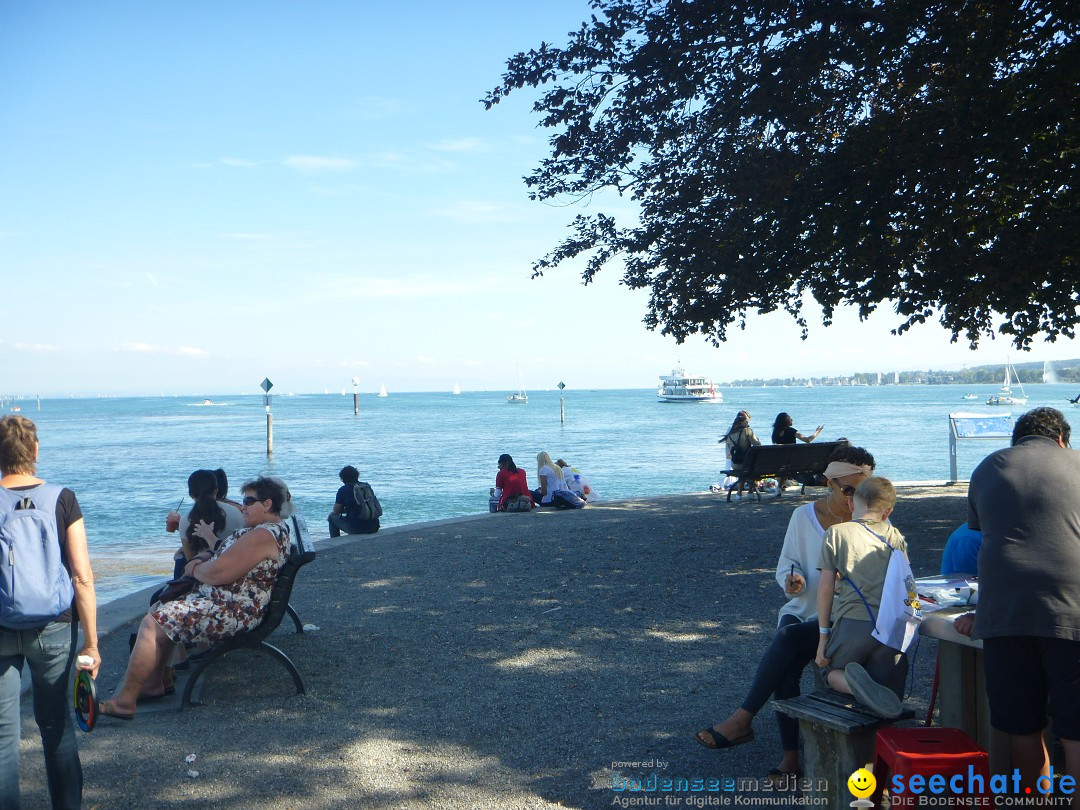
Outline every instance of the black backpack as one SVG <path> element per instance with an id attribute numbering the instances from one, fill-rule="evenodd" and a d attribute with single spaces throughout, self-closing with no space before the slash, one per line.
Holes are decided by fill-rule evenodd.
<path id="1" fill-rule="evenodd" d="M 732 463 L 741 464 L 745 459 L 746 454 L 750 444 L 745 445 L 741 443 L 745 431 L 741 429 L 737 439 L 733 440 L 733 444 L 730 455 Z"/>
<path id="2" fill-rule="evenodd" d="M 365 482 L 356 482 L 353 487 L 353 497 L 356 503 L 355 509 L 349 510 L 349 516 L 356 520 L 367 521 L 376 520 L 382 516 L 383 510 L 369 483 Z"/>

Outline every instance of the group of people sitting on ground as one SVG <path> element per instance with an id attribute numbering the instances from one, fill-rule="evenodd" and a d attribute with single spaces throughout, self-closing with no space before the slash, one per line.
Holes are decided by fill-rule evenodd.
<path id="1" fill-rule="evenodd" d="M 895 491 L 889 480 L 873 476 L 876 461 L 865 449 L 846 445 L 834 450 L 825 472 L 829 494 L 793 510 L 776 569 L 776 578 L 788 601 L 780 610 L 777 632 L 759 664 L 743 704 L 724 720 L 696 734 L 697 742 L 718 750 L 748 743 L 754 739 L 753 720 L 771 696 L 778 700 L 799 696 L 802 672 L 812 660 L 820 666 L 822 679 L 839 691 L 853 693 L 858 701 L 880 716 L 897 717 L 907 668 L 906 654 L 885 646 L 871 636 L 874 626 L 871 617 L 877 614 L 890 556 L 894 551 L 907 555 L 903 537 L 887 521 L 895 503 Z M 777 713 L 782 749 L 781 760 L 766 778 L 780 782 L 800 774 L 797 720 Z M 837 580 L 843 583 L 834 602 Z"/>
<path id="2" fill-rule="evenodd" d="M 741 499 L 745 482 L 737 478 L 737 473 L 743 469 L 743 464 L 747 453 L 752 446 L 757 446 L 762 443 L 750 426 L 750 414 L 745 410 L 739 410 L 728 432 L 717 441 L 725 446 L 725 456 L 729 463 L 730 470 L 736 473 L 736 478 L 729 483 L 738 489 L 734 496 Z M 793 418 L 786 412 L 780 412 L 774 421 L 772 432 L 772 445 L 792 445 L 799 441 L 807 443 L 813 442 L 822 432 L 824 425 L 819 425 L 812 434 L 806 436 L 793 427 Z M 786 485 L 786 479 L 782 477 L 777 480 L 776 487 L 777 495 L 782 494 Z"/>
<path id="3" fill-rule="evenodd" d="M 495 485 L 489 492 L 489 511 L 528 511 L 537 506 L 567 509 L 584 507 L 588 500 L 595 497 L 588 479 L 584 475 L 561 458 L 554 462 L 548 453 L 542 451 L 537 456 L 539 487 L 533 491 L 529 489 L 525 470 L 518 467 L 509 454 L 502 454 L 498 460 L 498 470 Z"/>

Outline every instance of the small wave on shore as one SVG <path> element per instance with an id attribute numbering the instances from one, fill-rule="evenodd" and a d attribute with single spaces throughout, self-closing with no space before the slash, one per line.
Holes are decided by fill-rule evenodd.
<path id="1" fill-rule="evenodd" d="M 91 547 L 91 564 L 94 571 L 95 587 L 98 603 L 103 604 L 168 580 L 172 574 L 172 556 L 178 546 L 174 543 L 169 545 L 153 543 L 125 549 Z"/>

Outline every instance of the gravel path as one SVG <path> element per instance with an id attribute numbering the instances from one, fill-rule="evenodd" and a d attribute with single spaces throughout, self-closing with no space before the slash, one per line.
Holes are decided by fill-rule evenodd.
<path id="1" fill-rule="evenodd" d="M 772 631 L 782 598 L 772 574 L 791 508 L 808 500 L 797 496 L 727 504 L 721 495 L 697 494 L 601 504 L 580 511 L 493 515 L 399 528 L 321 548 L 317 560 L 300 571 L 292 601 L 304 621 L 320 628 L 299 636 L 281 629 L 271 640 L 295 660 L 309 692 L 297 698 L 284 668 L 262 655 L 241 651 L 209 670 L 201 706 L 185 712 L 146 711 L 129 724 L 104 718 L 92 734 L 79 733 L 88 808 L 171 807 L 600 808 L 630 794 L 612 792 L 613 773 L 622 777 L 761 778 L 778 760 L 778 733 L 768 708 L 757 721 L 757 741 L 724 753 L 705 750 L 691 735 L 737 707 Z M 936 573 L 945 539 L 966 514 L 966 488 L 902 488 L 893 521 L 907 538 L 916 575 Z M 22 776 L 24 807 L 48 806 L 37 729 L 24 702 Z M 122 676 L 132 622 L 106 636 L 99 688 L 109 695 Z M 915 659 L 916 681 L 908 705 L 925 712 L 936 648 L 927 639 Z"/>

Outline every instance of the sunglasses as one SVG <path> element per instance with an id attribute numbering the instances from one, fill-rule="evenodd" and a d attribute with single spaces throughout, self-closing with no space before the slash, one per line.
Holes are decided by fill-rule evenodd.
<path id="1" fill-rule="evenodd" d="M 847 497 L 852 497 L 855 493 L 856 489 L 857 488 L 849 485 L 840 485 L 838 482 L 838 486 L 842 494 Z"/>
<path id="2" fill-rule="evenodd" d="M 244 496 L 241 503 L 245 506 L 250 506 L 255 503 L 260 502 L 266 499 L 261 499 L 254 496 Z"/>

